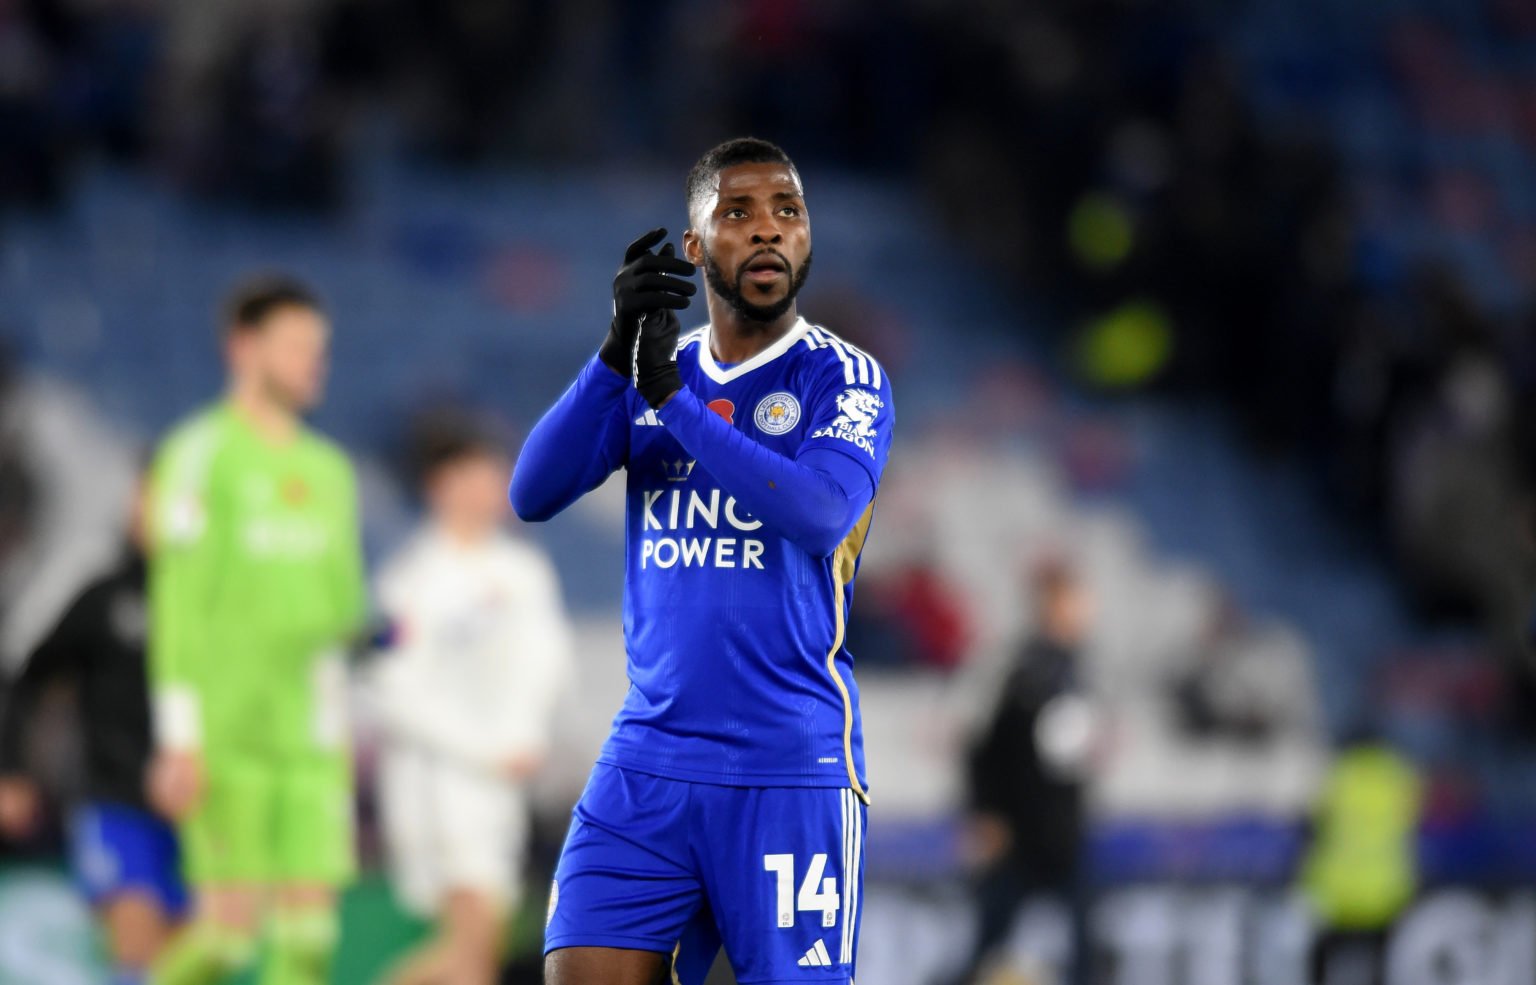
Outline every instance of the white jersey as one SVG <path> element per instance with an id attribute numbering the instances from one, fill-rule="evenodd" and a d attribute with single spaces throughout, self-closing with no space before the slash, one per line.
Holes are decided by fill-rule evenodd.
<path id="1" fill-rule="evenodd" d="M 394 623 L 394 644 L 382 660 L 374 680 L 381 723 L 390 746 L 413 746 L 460 764 L 498 772 L 512 756 L 541 753 L 548 744 L 555 701 L 570 672 L 570 630 L 561 601 L 556 573 L 544 552 L 534 545 L 500 532 L 478 545 L 463 545 L 434 527 L 426 527 L 384 565 L 378 579 L 378 595 L 383 612 Z"/>

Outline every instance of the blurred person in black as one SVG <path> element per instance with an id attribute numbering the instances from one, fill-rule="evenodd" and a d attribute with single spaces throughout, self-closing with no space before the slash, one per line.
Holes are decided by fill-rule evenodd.
<path id="1" fill-rule="evenodd" d="M 1072 946 L 1059 980 L 1086 982 L 1086 897 L 1082 859 L 1084 836 L 1084 785 L 1099 738 L 1097 717 L 1082 680 L 1080 654 L 1093 618 L 1092 598 L 1086 586 L 1069 564 L 1053 559 L 1039 566 L 1032 579 L 1035 631 L 1016 655 L 989 721 L 968 757 L 970 836 L 980 874 L 975 888 L 979 919 L 977 939 L 955 985 L 975 982 L 1006 944 L 1021 904 L 1042 893 L 1068 905 Z"/>
<path id="2" fill-rule="evenodd" d="M 77 692 L 85 758 L 83 801 L 74 808 L 70 821 L 70 857 L 76 879 L 102 921 L 113 966 L 112 985 L 138 985 L 186 908 L 186 894 L 178 873 L 179 855 L 173 829 L 147 806 L 143 779 L 151 745 L 145 663 L 145 565 L 143 553 L 143 487 L 135 496 L 126 542 L 116 566 L 86 587 L 31 656 L 11 689 L 0 724 L 0 835 L 20 839 L 35 831 L 42 818 L 40 785 L 26 772 L 25 738 L 30 721 L 51 685 L 68 682 Z"/>

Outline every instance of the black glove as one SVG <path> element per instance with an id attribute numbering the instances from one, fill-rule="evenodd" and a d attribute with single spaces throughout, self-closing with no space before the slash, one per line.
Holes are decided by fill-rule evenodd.
<path id="1" fill-rule="evenodd" d="M 658 408 L 671 396 L 683 387 L 676 361 L 676 353 L 681 325 L 672 310 L 664 308 L 644 316 L 636 342 L 633 360 L 633 382 L 636 389 L 652 408 Z"/>
<path id="2" fill-rule="evenodd" d="M 667 243 L 657 255 L 649 251 L 667 235 L 663 227 L 646 233 L 627 248 L 624 261 L 613 282 L 614 314 L 608 335 L 598 353 L 602 361 L 616 372 L 627 377 L 632 375 L 633 353 L 641 319 L 648 313 L 669 309 L 685 309 L 697 288 L 693 282 L 681 279 L 694 273 L 694 265 L 675 257 L 672 244 Z"/>

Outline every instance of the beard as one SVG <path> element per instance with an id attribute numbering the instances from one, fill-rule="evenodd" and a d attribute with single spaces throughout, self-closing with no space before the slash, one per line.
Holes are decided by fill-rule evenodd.
<path id="1" fill-rule="evenodd" d="M 741 291 L 742 278 L 748 266 L 762 251 L 745 261 L 738 267 L 734 281 L 728 281 L 723 271 L 707 249 L 702 250 L 706 281 L 709 287 L 747 321 L 765 324 L 776 320 L 790 309 L 807 278 L 811 267 L 813 253 L 809 252 L 799 267 L 791 272 L 789 288 L 784 296 L 772 304 L 760 305 L 749 301 Z M 769 251 L 777 256 L 789 267 L 788 261 L 775 251 Z"/>
<path id="2" fill-rule="evenodd" d="M 301 416 L 315 409 L 322 397 L 323 386 L 314 386 L 307 384 L 292 384 L 270 376 L 265 381 L 264 389 L 268 399 L 288 412 L 297 416 Z"/>

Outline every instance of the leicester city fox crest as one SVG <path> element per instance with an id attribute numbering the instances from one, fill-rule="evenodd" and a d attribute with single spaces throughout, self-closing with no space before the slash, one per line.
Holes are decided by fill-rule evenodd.
<path id="1" fill-rule="evenodd" d="M 759 430 L 772 435 L 780 435 L 792 430 L 799 420 L 801 415 L 800 405 L 794 396 L 781 390 L 764 397 L 758 404 L 754 413 L 754 420 Z"/>

